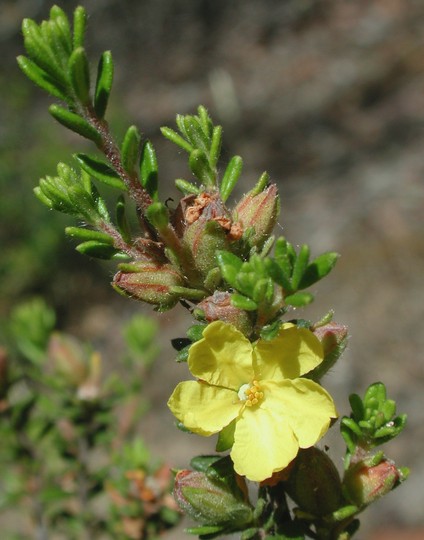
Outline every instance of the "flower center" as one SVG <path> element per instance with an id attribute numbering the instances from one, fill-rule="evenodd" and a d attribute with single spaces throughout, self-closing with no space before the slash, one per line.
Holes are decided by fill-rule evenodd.
<path id="1" fill-rule="evenodd" d="M 238 392 L 238 396 L 241 401 L 245 401 L 246 406 L 250 407 L 259 403 L 263 399 L 264 395 L 259 384 L 258 380 L 253 380 L 251 384 L 249 383 L 245 384 L 241 386 Z"/>

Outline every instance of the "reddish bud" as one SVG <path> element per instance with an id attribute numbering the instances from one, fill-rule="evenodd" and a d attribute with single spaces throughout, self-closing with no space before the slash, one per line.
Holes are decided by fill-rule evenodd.
<path id="1" fill-rule="evenodd" d="M 323 347 L 324 355 L 325 356 L 332 354 L 339 348 L 342 347 L 344 348 L 345 342 L 348 334 L 348 330 L 347 326 L 343 325 L 333 322 L 332 322 L 322 326 L 315 328 L 313 332 L 320 341 Z"/>
<path id="2" fill-rule="evenodd" d="M 234 221 L 240 221 L 245 232 L 248 228 L 253 228 L 253 233 L 249 240 L 249 244 L 260 248 L 272 232 L 276 223 L 279 211 L 279 199 L 276 185 L 272 184 L 257 194 L 255 189 L 246 194 L 236 206 L 233 213 Z"/>
<path id="3" fill-rule="evenodd" d="M 173 307 L 180 297 L 172 291 L 172 287 L 185 285 L 182 277 L 175 268 L 168 264 L 160 265 L 153 262 L 141 261 L 137 261 L 127 264 L 120 264 L 120 270 L 114 275 L 113 285 L 115 289 L 122 293 L 135 299 L 159 306 L 162 309 L 167 309 Z"/>
<path id="4" fill-rule="evenodd" d="M 202 310 L 207 321 L 212 322 L 216 320 L 220 320 L 233 325 L 245 335 L 250 335 L 252 328 L 252 322 L 249 314 L 245 311 L 235 307 L 231 303 L 231 294 L 227 292 L 215 291 L 213 295 L 200 302 L 197 307 Z"/>
<path id="5" fill-rule="evenodd" d="M 381 462 L 376 465 L 370 466 L 364 461 L 358 463 L 351 467 L 346 473 L 343 482 L 344 491 L 347 498 L 359 507 L 367 505 L 390 492 L 393 489 L 403 480 L 403 476 L 392 461 L 384 458 Z"/>

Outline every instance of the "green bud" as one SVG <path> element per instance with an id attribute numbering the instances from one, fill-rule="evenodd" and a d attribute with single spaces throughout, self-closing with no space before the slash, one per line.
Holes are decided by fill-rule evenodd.
<path id="1" fill-rule="evenodd" d="M 184 215 L 184 228 L 182 238 L 183 243 L 191 253 L 194 260 L 196 269 L 201 273 L 203 280 L 207 277 L 209 272 L 218 266 L 216 255 L 217 250 L 228 250 L 231 241 L 237 239 L 237 232 L 234 228 L 227 211 L 219 197 L 214 193 L 202 193 L 197 197 L 187 197 L 187 204 L 183 207 Z"/>
<path id="2" fill-rule="evenodd" d="M 252 521 L 253 513 L 251 505 L 245 499 L 241 491 L 236 492 L 227 484 L 208 477 L 204 472 L 186 470 L 182 470 L 177 473 L 175 480 L 174 496 L 181 509 L 195 520 L 203 524 L 220 525 L 228 525 L 233 530 L 246 528 Z"/>
<path id="3" fill-rule="evenodd" d="M 182 276 L 172 266 L 167 264 L 161 265 L 155 262 L 141 261 L 119 265 L 120 270 L 115 275 L 113 281 L 114 288 L 125 295 L 157 306 L 161 309 L 169 309 L 175 305 L 179 298 L 179 295 L 172 291 L 172 287 L 185 285 Z"/>
<path id="4" fill-rule="evenodd" d="M 340 506 L 342 499 L 342 491 L 340 478 L 337 470 L 331 459 L 322 451 L 312 446 L 311 448 L 300 450 L 297 457 L 294 461 L 288 481 L 286 483 L 286 491 L 296 504 L 298 504 L 301 510 L 305 511 L 317 516 L 324 516 L 336 510 Z"/>
<path id="5" fill-rule="evenodd" d="M 277 185 L 271 184 L 257 195 L 254 189 L 246 194 L 236 206 L 233 213 L 234 221 L 239 221 L 245 231 L 253 227 L 253 233 L 248 240 L 251 247 L 256 246 L 260 249 L 266 240 L 272 232 L 277 220 L 279 209 L 279 199 L 277 191 Z"/>
<path id="6" fill-rule="evenodd" d="M 247 336 L 252 332 L 252 321 L 250 315 L 245 311 L 234 306 L 231 302 L 231 294 L 228 292 L 215 291 L 213 295 L 200 302 L 197 307 L 203 311 L 205 319 L 209 322 L 220 320 L 233 325 Z"/>
<path id="7" fill-rule="evenodd" d="M 368 505 L 388 493 L 403 481 L 406 477 L 401 470 L 396 468 L 394 462 L 385 458 L 375 465 L 368 464 L 367 460 L 357 463 L 348 469 L 343 480 L 343 487 L 344 493 L 348 500 L 361 507 Z"/>

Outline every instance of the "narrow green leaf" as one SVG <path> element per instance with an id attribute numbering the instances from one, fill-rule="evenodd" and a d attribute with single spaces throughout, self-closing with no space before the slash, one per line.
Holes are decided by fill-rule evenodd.
<path id="1" fill-rule="evenodd" d="M 183 179 L 176 179 L 175 182 L 177 189 L 185 195 L 193 194 L 197 194 L 196 195 L 200 193 L 200 189 L 193 184 Z"/>
<path id="2" fill-rule="evenodd" d="M 321 255 L 315 258 L 308 266 L 300 281 L 299 285 L 299 289 L 303 289 L 308 287 L 325 277 L 334 267 L 339 257 L 339 254 L 334 252 L 329 252 Z"/>
<path id="3" fill-rule="evenodd" d="M 295 307 L 301 307 L 305 306 L 309 304 L 314 300 L 314 296 L 312 294 L 303 292 L 298 292 L 288 296 L 284 299 L 286 304 Z"/>
<path id="4" fill-rule="evenodd" d="M 263 172 L 259 179 L 257 183 L 254 187 L 250 192 L 252 196 L 252 197 L 260 193 L 265 189 L 268 184 L 270 180 L 269 174 L 265 171 L 266 172 Z"/>
<path id="5" fill-rule="evenodd" d="M 188 329 L 186 333 L 191 342 L 195 342 L 200 340 L 203 336 L 203 332 L 208 324 L 194 324 Z"/>
<path id="6" fill-rule="evenodd" d="M 114 239 L 107 234 L 97 231 L 90 229 L 71 226 L 65 228 L 65 233 L 69 236 L 82 240 L 86 240 L 87 241 L 92 240 L 109 245 L 113 245 Z"/>
<path id="7" fill-rule="evenodd" d="M 97 241 L 87 241 L 80 244 L 75 249 L 82 254 L 97 258 L 104 259 L 111 259 L 118 251 L 113 246 Z"/>
<path id="8" fill-rule="evenodd" d="M 231 304 L 235 307 L 248 311 L 253 311 L 257 310 L 258 306 L 254 301 L 247 297 L 236 293 L 231 295 Z"/>
<path id="9" fill-rule="evenodd" d="M 301 246 L 301 247 L 297 256 L 293 269 L 292 280 L 291 279 L 293 290 L 297 290 L 306 269 L 308 265 L 310 251 L 309 247 L 305 244 Z"/>
<path id="10" fill-rule="evenodd" d="M 126 191 L 127 188 L 118 175 L 108 164 L 94 156 L 81 153 L 76 153 L 74 157 L 84 171 L 96 179 L 110 186 Z"/>
<path id="11" fill-rule="evenodd" d="M 40 30 L 42 35 L 45 42 L 50 48 L 59 66 L 64 69 L 67 64 L 67 61 L 69 57 L 69 53 L 68 48 L 64 44 L 62 40 L 62 36 L 60 30 L 53 19 L 48 21 L 43 21 L 40 26 Z"/>
<path id="12" fill-rule="evenodd" d="M 284 272 L 281 266 L 273 259 L 269 258 L 265 258 L 264 263 L 266 270 L 268 274 L 276 284 L 280 286 L 285 290 L 286 294 L 290 294 L 293 290 L 288 276 Z"/>
<path id="13" fill-rule="evenodd" d="M 83 47 L 77 47 L 72 53 L 69 59 L 69 71 L 71 83 L 75 93 L 78 98 L 83 105 L 88 105 L 90 101 L 90 78 L 88 58 Z"/>
<path id="14" fill-rule="evenodd" d="M 84 47 L 84 42 L 86 27 L 87 17 L 85 9 L 81 6 L 79 6 L 74 10 L 73 27 L 73 48 L 75 49 L 79 47 Z"/>
<path id="15" fill-rule="evenodd" d="M 239 178 L 241 174 L 243 165 L 243 159 L 239 156 L 234 156 L 230 161 L 227 167 L 221 182 L 220 191 L 221 197 L 224 203 L 227 200 L 236 185 Z"/>
<path id="16" fill-rule="evenodd" d="M 396 402 L 393 400 L 386 400 L 384 404 L 382 405 L 381 410 L 382 413 L 386 422 L 390 421 L 395 415 L 396 413 Z"/>
<path id="17" fill-rule="evenodd" d="M 99 118 L 103 118 L 105 114 L 113 82 L 114 66 L 112 56 L 110 51 L 104 51 L 100 58 L 97 71 L 97 76 L 94 97 L 94 108 L 96 113 Z"/>
<path id="18" fill-rule="evenodd" d="M 64 11 L 59 7 L 59 6 L 55 5 L 50 8 L 50 17 L 55 23 L 57 28 L 61 35 L 61 39 L 65 48 L 70 55 L 72 51 L 72 39 L 71 30 L 68 18 Z"/>
<path id="19" fill-rule="evenodd" d="M 140 173 L 141 183 L 153 200 L 157 200 L 158 196 L 158 165 L 155 151 L 151 141 L 145 141 L 142 147 L 140 162 Z"/>
<path id="20" fill-rule="evenodd" d="M 362 431 L 359 426 L 353 419 L 345 417 L 343 417 L 341 421 L 341 425 L 346 427 L 347 428 L 360 438 L 363 436 Z"/>
<path id="21" fill-rule="evenodd" d="M 66 93 L 66 90 L 60 82 L 52 77 L 31 60 L 22 55 L 17 57 L 17 61 L 19 66 L 25 75 L 35 84 L 53 96 L 69 103 L 71 103 Z"/>
<path id="22" fill-rule="evenodd" d="M 52 202 L 43 192 L 39 186 L 36 186 L 33 190 L 35 195 L 39 200 L 41 202 L 46 205 L 49 209 L 54 209 L 54 206 Z"/>
<path id="23" fill-rule="evenodd" d="M 50 114 L 60 123 L 69 129 L 88 139 L 94 141 L 97 145 L 101 145 L 101 134 L 84 119 L 77 114 L 69 111 L 62 107 L 54 104 L 49 107 Z"/>
<path id="24" fill-rule="evenodd" d="M 139 160 L 140 151 L 141 137 L 140 133 L 138 129 L 135 125 L 131 125 L 128 129 L 124 137 L 121 150 L 122 156 L 122 162 L 125 169 L 130 175 L 132 175 L 137 172 L 137 168 Z"/>
<path id="25" fill-rule="evenodd" d="M 211 145 L 210 149 L 209 158 L 210 164 L 212 168 L 216 168 L 220 155 L 221 151 L 222 137 L 222 126 L 214 126 L 212 134 Z"/>
<path id="26" fill-rule="evenodd" d="M 220 268 L 222 277 L 228 282 L 230 286 L 235 287 L 237 283 L 236 280 L 237 275 L 241 269 L 242 265 L 242 260 L 235 255 L 229 252 L 221 250 L 217 250 L 216 253 L 216 259 L 218 264 Z"/>
<path id="27" fill-rule="evenodd" d="M 216 178 L 215 173 L 211 170 L 206 154 L 201 150 L 195 149 L 190 153 L 189 160 L 189 166 L 192 172 L 199 180 L 203 184 L 209 187 L 215 186 Z"/>
<path id="28" fill-rule="evenodd" d="M 176 132 L 170 128 L 166 127 L 162 127 L 161 132 L 165 138 L 169 140 L 189 153 L 190 153 L 194 150 L 193 146 L 182 137 Z"/>
<path id="29" fill-rule="evenodd" d="M 213 128 L 213 124 L 209 115 L 206 108 L 204 106 L 200 105 L 198 108 L 198 116 L 200 121 L 200 125 L 203 131 L 203 132 L 208 139 L 211 138 Z"/>
<path id="30" fill-rule="evenodd" d="M 125 201 L 123 196 L 121 196 L 118 201 L 116 207 L 116 220 L 119 231 L 125 242 L 129 243 L 131 240 L 131 231 L 129 223 L 127 218 L 126 213 Z"/>
<path id="31" fill-rule="evenodd" d="M 58 81 L 65 86 L 67 86 L 67 78 L 62 68 L 57 62 L 55 55 L 49 46 L 45 41 L 40 29 L 34 21 L 30 19 L 24 19 L 22 25 L 22 30 L 24 37 L 24 45 L 31 59 L 41 68 Z"/>
<path id="32" fill-rule="evenodd" d="M 293 261 L 289 253 L 289 244 L 284 237 L 279 237 L 275 243 L 275 248 L 274 257 L 281 270 L 286 277 L 291 277 L 293 270 Z M 291 283 L 290 288 L 291 290 Z"/>
<path id="33" fill-rule="evenodd" d="M 349 401 L 353 415 L 354 420 L 357 422 L 363 419 L 365 414 L 364 407 L 362 400 L 358 394 L 351 394 L 349 397 Z"/>
<path id="34" fill-rule="evenodd" d="M 195 149 L 203 151 L 205 155 L 209 155 L 210 144 L 210 140 L 208 136 L 204 133 L 200 121 L 194 116 L 188 115 L 184 117 L 184 122 L 185 132 L 189 141 Z"/>

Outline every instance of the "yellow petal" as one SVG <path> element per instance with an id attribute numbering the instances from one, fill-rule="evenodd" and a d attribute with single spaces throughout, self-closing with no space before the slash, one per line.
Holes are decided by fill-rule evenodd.
<path id="1" fill-rule="evenodd" d="M 250 408 L 246 407 L 236 423 L 235 434 L 235 441 L 231 453 L 235 471 L 253 481 L 262 481 L 270 477 L 273 473 L 281 470 L 287 466 L 297 454 L 299 447 L 297 440 L 287 420 L 276 411 L 259 406 Z"/>
<path id="2" fill-rule="evenodd" d="M 307 448 L 314 445 L 325 434 L 329 427 L 331 418 L 336 418 L 337 414 L 334 403 L 330 395 L 318 384 L 310 380 L 303 378 L 278 382 L 270 381 L 262 382 L 261 386 L 264 392 L 264 407 L 272 409 L 275 413 L 288 420 L 301 448 Z"/>
<path id="3" fill-rule="evenodd" d="M 253 378 L 252 355 L 252 346 L 248 339 L 232 325 L 216 321 L 206 327 L 203 333 L 203 338 L 191 346 L 188 361 L 189 368 L 192 374 L 212 385 L 224 387 L 238 391 L 243 384 L 250 382 Z"/>
<path id="4" fill-rule="evenodd" d="M 254 351 L 254 368 L 256 377 L 261 380 L 272 380 L 276 381 L 280 380 L 297 378 L 313 369 L 323 361 L 323 351 L 321 343 L 315 335 L 309 330 L 290 325 L 284 325 L 281 329 L 277 337 L 269 341 L 260 339 L 256 345 Z"/>
<path id="5" fill-rule="evenodd" d="M 178 384 L 168 401 L 168 406 L 177 419 L 181 421 L 186 428 L 198 434 L 208 436 L 218 432 L 238 416 L 242 406 L 235 391 L 214 387 L 202 382 L 196 381 L 186 381 Z"/>

